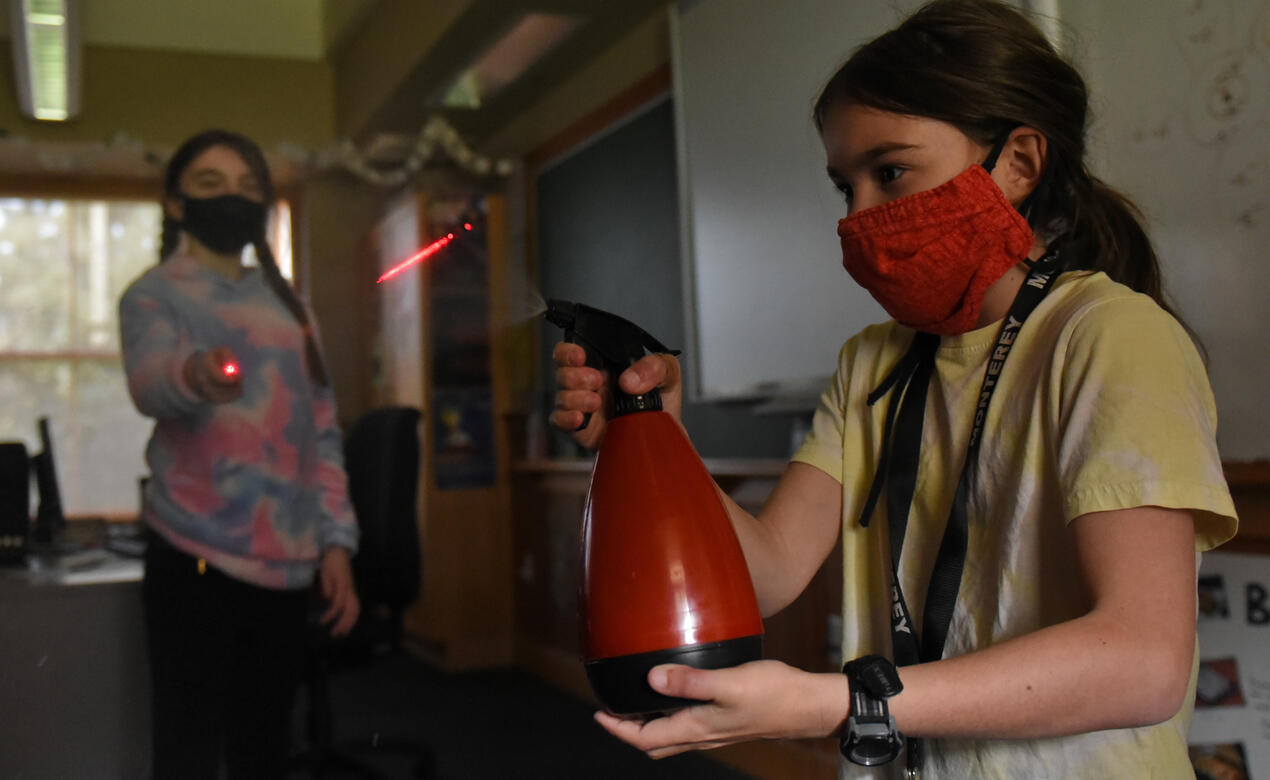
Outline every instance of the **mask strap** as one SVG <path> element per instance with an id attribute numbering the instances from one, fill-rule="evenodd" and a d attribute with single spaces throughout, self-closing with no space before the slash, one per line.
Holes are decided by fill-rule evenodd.
<path id="1" fill-rule="evenodd" d="M 1000 155 L 1011 134 L 1018 126 L 1018 124 L 1003 133 L 994 143 L 992 148 L 988 156 L 981 165 L 990 173 L 993 171 Z"/>
<path id="2" fill-rule="evenodd" d="M 1047 245 L 1044 252 L 1040 258 L 1034 260 L 1026 257 L 1021 261 L 1029 271 L 1035 270 L 1038 265 L 1049 263 L 1053 263 L 1057 273 L 1061 274 L 1065 270 L 1059 250 L 1055 247 L 1055 243 Z"/>
<path id="3" fill-rule="evenodd" d="M 1013 130 L 1023 125 L 1017 125 L 1004 132 L 994 143 L 987 158 L 980 164 L 991 174 Z M 1049 171 L 1048 165 L 1043 172 L 1042 177 L 1037 186 L 1020 204 L 1017 210 L 1026 217 L 1034 197 L 1044 183 Z"/>

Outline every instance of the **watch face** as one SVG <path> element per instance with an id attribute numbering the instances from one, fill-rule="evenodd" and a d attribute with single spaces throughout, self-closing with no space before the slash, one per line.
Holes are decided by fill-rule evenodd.
<path id="1" fill-rule="evenodd" d="M 850 750 L 850 754 L 846 757 L 854 763 L 865 766 L 873 766 L 890 762 L 899 755 L 901 745 L 885 739 L 880 740 L 870 740 L 856 743 Z"/>
<path id="2" fill-rule="evenodd" d="M 873 766 L 889 762 L 898 756 L 903 746 L 903 738 L 893 727 L 876 723 L 870 724 L 857 724 L 849 721 L 847 736 L 843 738 L 840 748 L 843 755 L 853 763 L 865 766 Z"/>

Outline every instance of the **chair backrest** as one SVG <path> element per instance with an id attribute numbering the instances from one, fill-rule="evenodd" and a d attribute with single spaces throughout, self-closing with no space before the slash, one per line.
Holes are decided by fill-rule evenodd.
<path id="1" fill-rule="evenodd" d="M 420 467 L 419 410 L 411 407 L 387 407 L 368 412 L 354 423 L 345 439 L 345 463 L 349 481 L 349 492 L 361 533 L 359 552 L 352 563 L 360 599 L 367 604 L 380 604 L 399 609 L 416 600 L 420 582 L 420 559 L 417 523 L 418 476 Z"/>

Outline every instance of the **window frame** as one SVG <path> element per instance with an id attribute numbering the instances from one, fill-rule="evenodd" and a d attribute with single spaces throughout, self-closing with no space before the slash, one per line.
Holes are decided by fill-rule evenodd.
<path id="1" fill-rule="evenodd" d="M 162 203 L 162 182 L 156 179 L 25 175 L 0 175 L 0 199 L 15 198 L 26 199 Z M 69 350 L 0 351 L 0 366 L 10 362 L 27 361 L 65 362 L 72 365 L 95 361 L 122 361 L 122 352 L 117 349 L 67 349 Z M 296 187 L 279 187 L 275 194 L 278 201 L 286 201 L 289 207 L 292 262 L 292 283 L 302 295 L 307 281 L 307 253 L 302 252 L 302 240 L 297 231 L 299 223 L 299 192 Z M 108 522 L 130 522 L 138 519 L 135 513 L 120 513 L 87 509 L 66 516 L 68 520 L 102 519 Z M 64 481 L 65 473 L 59 473 L 59 482 Z"/>

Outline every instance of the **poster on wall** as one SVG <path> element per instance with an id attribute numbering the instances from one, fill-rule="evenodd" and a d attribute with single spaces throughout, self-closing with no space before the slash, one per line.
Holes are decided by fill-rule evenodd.
<path id="1" fill-rule="evenodd" d="M 1198 780 L 1270 780 L 1270 578 L 1270 557 L 1229 553 L 1208 553 L 1203 556 L 1198 582 L 1198 625 L 1200 653 L 1194 716 L 1189 738 L 1191 756 Z"/>
<path id="2" fill-rule="evenodd" d="M 485 216 L 481 197 L 436 198 L 429 207 L 431 234 L 451 238 L 445 250 L 428 260 L 430 368 L 433 456 L 436 487 L 442 491 L 491 487 L 496 481 L 492 379 L 489 268 Z"/>
<path id="3" fill-rule="evenodd" d="M 488 386 L 434 388 L 432 395 L 433 417 L 434 467 L 436 485 L 439 490 L 450 490 L 488 487 L 494 485 L 496 465 L 493 432 L 492 394 Z"/>

